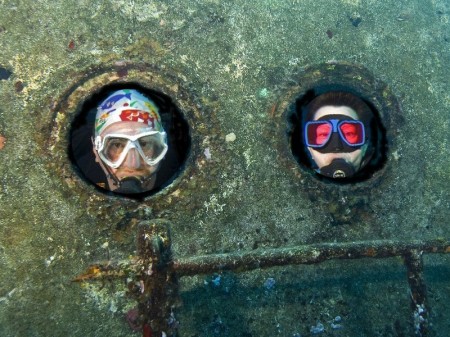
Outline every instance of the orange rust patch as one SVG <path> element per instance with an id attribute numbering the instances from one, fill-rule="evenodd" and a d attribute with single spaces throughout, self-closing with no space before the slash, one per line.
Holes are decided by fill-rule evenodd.
<path id="1" fill-rule="evenodd" d="M 376 253 L 376 249 L 372 248 L 368 248 L 366 251 L 366 255 L 371 257 L 375 256 L 377 252 Z"/>
<path id="2" fill-rule="evenodd" d="M 4 136 L 0 135 L 0 149 L 1 151 L 4 147 L 6 142 L 6 138 Z"/>
<path id="3" fill-rule="evenodd" d="M 77 282 L 95 278 L 101 275 L 102 273 L 102 272 L 99 266 L 95 265 L 93 265 L 88 268 L 86 272 L 82 274 L 77 276 L 73 281 Z"/>
<path id="4" fill-rule="evenodd" d="M 277 103 L 276 103 L 274 104 L 273 104 L 269 111 L 269 114 L 270 118 L 274 118 L 275 116 L 277 105 Z"/>

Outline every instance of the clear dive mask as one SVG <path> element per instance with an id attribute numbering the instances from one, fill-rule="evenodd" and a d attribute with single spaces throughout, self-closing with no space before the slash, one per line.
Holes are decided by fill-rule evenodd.
<path id="1" fill-rule="evenodd" d="M 167 136 L 165 132 L 153 131 L 146 132 L 131 136 L 119 133 L 114 133 L 108 134 L 103 137 L 98 135 L 95 139 L 95 148 L 99 156 L 103 162 L 112 168 L 116 169 L 122 164 L 128 153 L 131 149 L 135 148 L 146 164 L 153 166 L 162 160 L 167 152 L 168 148 L 167 141 Z"/>

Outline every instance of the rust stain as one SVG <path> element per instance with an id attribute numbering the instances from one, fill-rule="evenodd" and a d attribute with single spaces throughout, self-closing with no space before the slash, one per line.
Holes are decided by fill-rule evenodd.
<path id="1" fill-rule="evenodd" d="M 368 256 L 372 257 L 376 256 L 377 252 L 375 248 L 371 247 L 372 248 L 368 248 L 366 251 L 366 256 Z"/>
<path id="2" fill-rule="evenodd" d="M 74 40 L 70 40 L 70 41 L 68 45 L 68 50 L 70 51 L 74 50 L 75 46 L 75 42 Z"/>
<path id="3" fill-rule="evenodd" d="M 277 103 L 276 103 L 272 105 L 269 111 L 269 114 L 270 118 L 274 118 L 275 116 L 276 111 L 277 107 Z"/>
<path id="4" fill-rule="evenodd" d="M 86 271 L 78 276 L 71 281 L 76 282 L 81 282 L 90 280 L 101 279 L 106 279 L 110 278 L 121 277 L 126 274 L 121 270 L 116 270 L 112 267 L 108 265 L 102 265 L 96 264 L 90 266 Z"/>
<path id="5" fill-rule="evenodd" d="M 24 87 L 24 85 L 22 81 L 17 81 L 16 83 L 15 81 L 14 87 L 16 92 L 19 93 L 23 91 Z"/>
<path id="6" fill-rule="evenodd" d="M 6 138 L 4 136 L 0 135 L 0 149 L 1 151 L 4 147 L 6 142 Z"/>

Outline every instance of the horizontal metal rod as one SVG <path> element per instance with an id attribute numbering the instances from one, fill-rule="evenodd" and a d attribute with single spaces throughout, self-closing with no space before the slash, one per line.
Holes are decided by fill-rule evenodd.
<path id="1" fill-rule="evenodd" d="M 450 240 L 412 241 L 408 242 L 389 240 L 380 240 L 376 241 L 372 241 L 337 243 L 329 243 L 306 245 L 285 248 L 265 249 L 259 249 L 248 252 L 242 252 L 206 255 L 174 259 L 171 264 L 174 271 L 180 276 L 185 276 L 218 272 L 226 270 L 241 271 L 246 271 L 277 266 L 307 264 L 313 264 L 333 259 L 385 258 L 388 257 L 403 256 L 414 250 L 424 253 L 450 253 Z"/>
<path id="2" fill-rule="evenodd" d="M 205 274 L 227 270 L 232 270 L 238 272 L 271 267 L 288 265 L 311 264 L 319 263 L 327 260 L 338 259 L 381 258 L 400 256 L 404 256 L 414 251 L 425 253 L 450 253 L 450 240 L 412 241 L 408 242 L 388 240 L 379 240 L 377 241 L 370 241 L 339 243 L 327 243 L 306 245 L 282 248 L 260 249 L 244 252 L 202 255 L 198 256 L 173 259 L 166 267 L 171 268 L 179 277 L 200 274 Z M 126 277 L 133 274 L 139 274 L 145 259 L 136 256 L 126 260 L 101 262 L 91 265 L 84 273 L 77 276 L 73 281 L 84 281 Z"/>

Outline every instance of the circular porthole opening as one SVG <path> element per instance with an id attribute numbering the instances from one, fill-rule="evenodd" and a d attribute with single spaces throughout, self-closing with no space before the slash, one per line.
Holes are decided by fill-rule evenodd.
<path id="1" fill-rule="evenodd" d="M 289 118 L 291 124 L 290 141 L 292 153 L 301 166 L 305 167 L 314 172 L 318 179 L 340 184 L 352 183 L 369 179 L 373 174 L 384 166 L 387 156 L 387 148 L 386 133 L 379 114 L 374 104 L 352 88 L 336 84 L 328 84 L 314 87 L 304 92 L 296 98 L 295 105 Z"/>
<path id="2" fill-rule="evenodd" d="M 70 135 L 69 156 L 80 177 L 105 193 L 111 193 L 135 199 L 140 199 L 157 193 L 173 182 L 183 169 L 190 153 L 191 141 L 189 125 L 183 114 L 171 98 L 163 93 L 147 88 L 137 83 L 117 83 L 104 86 L 79 105 L 76 115 L 71 125 Z"/>

